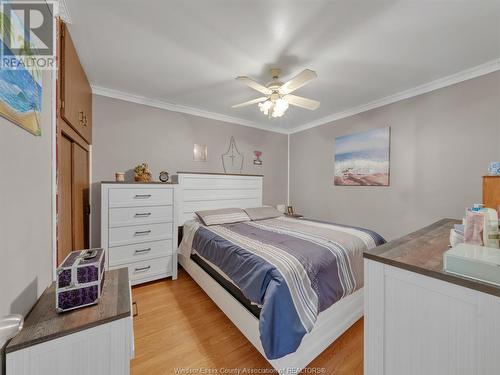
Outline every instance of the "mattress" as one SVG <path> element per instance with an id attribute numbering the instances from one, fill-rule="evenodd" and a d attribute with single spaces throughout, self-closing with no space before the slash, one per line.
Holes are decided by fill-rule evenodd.
<path id="1" fill-rule="evenodd" d="M 261 309 L 258 305 L 252 303 L 249 299 L 245 297 L 240 289 L 225 277 L 217 270 L 200 256 L 194 253 L 190 257 L 192 261 L 198 265 L 208 274 L 231 295 L 253 315 L 259 320 Z"/>
<path id="2" fill-rule="evenodd" d="M 184 227 L 184 236 L 179 250 L 184 256 L 191 257 L 213 278 L 256 316 L 258 310 L 260 337 L 267 359 L 277 359 L 294 352 L 299 346 L 305 334 L 312 330 L 319 314 L 335 303 L 363 286 L 363 252 L 385 242 L 383 238 L 374 232 L 366 229 L 315 221 L 281 217 L 277 218 L 220 225 L 204 226 L 196 221 L 187 222 Z"/>

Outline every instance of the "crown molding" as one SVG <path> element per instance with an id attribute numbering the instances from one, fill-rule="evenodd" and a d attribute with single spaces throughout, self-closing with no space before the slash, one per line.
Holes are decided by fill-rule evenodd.
<path id="1" fill-rule="evenodd" d="M 344 118 L 348 117 L 406 99 L 427 93 L 474 78 L 500 70 L 500 59 L 496 59 L 477 66 L 415 87 L 374 101 L 339 112 L 330 115 L 294 128 L 289 130 L 289 134 L 293 134 L 299 132 L 319 126 Z"/>
<path id="2" fill-rule="evenodd" d="M 342 111 L 334 113 L 325 117 L 307 123 L 291 129 L 285 129 L 267 124 L 263 124 L 235 117 L 181 105 L 166 102 L 125 92 L 92 85 L 92 90 L 93 94 L 117 99 L 158 108 L 226 122 L 250 127 L 282 134 L 293 134 L 338 120 L 403 100 L 427 93 L 471 79 L 500 70 L 500 58 L 499 58 L 466 70 L 420 85 L 413 88 Z"/>
<path id="3" fill-rule="evenodd" d="M 91 85 L 93 94 L 117 99 L 153 107 L 187 114 L 240 125 L 283 134 L 288 134 L 288 130 L 277 127 L 257 123 L 247 120 L 239 118 L 208 111 L 186 106 L 174 104 L 146 97 L 129 93 L 93 85 Z"/>
<path id="4" fill-rule="evenodd" d="M 58 6 L 57 15 L 58 16 L 62 19 L 61 20 L 68 24 L 72 23 L 71 22 L 71 18 L 68 7 L 65 0 L 58 0 L 57 2 Z"/>

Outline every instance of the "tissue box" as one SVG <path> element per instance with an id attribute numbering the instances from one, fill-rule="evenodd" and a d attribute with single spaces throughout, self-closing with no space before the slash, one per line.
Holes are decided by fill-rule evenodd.
<path id="1" fill-rule="evenodd" d="M 500 162 L 491 162 L 488 171 L 490 175 L 500 175 Z"/>
<path id="2" fill-rule="evenodd" d="M 56 308 L 57 312 L 62 312 L 90 305 L 96 304 L 101 296 L 104 282 L 105 252 L 102 248 L 71 252 L 62 263 L 57 270 L 56 289 Z"/>

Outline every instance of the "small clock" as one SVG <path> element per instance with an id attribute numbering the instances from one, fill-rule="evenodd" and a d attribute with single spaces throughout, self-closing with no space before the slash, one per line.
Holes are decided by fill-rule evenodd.
<path id="1" fill-rule="evenodd" d="M 161 171 L 159 175 L 159 180 L 164 183 L 166 183 L 169 179 L 169 173 L 165 171 Z"/>

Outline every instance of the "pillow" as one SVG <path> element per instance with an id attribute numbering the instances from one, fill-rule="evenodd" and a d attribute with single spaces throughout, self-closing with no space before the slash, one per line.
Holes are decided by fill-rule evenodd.
<path id="1" fill-rule="evenodd" d="M 265 206 L 261 207 L 249 208 L 244 209 L 246 213 L 250 218 L 252 221 L 259 220 L 274 218 L 281 216 L 282 216 L 282 213 L 277 210 L 273 207 L 269 206 Z"/>
<path id="2" fill-rule="evenodd" d="M 208 226 L 213 225 L 233 223 L 248 221 L 250 221 L 250 219 L 243 209 L 233 208 L 228 208 L 224 209 L 220 209 L 199 211 L 195 212 L 196 214 L 204 224 Z"/>

